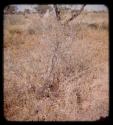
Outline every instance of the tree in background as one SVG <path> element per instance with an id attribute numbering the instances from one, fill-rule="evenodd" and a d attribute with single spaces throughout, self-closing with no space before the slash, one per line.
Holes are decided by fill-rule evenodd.
<path id="1" fill-rule="evenodd" d="M 51 11 L 52 9 L 50 6 L 46 5 L 38 5 L 35 7 L 34 8 L 36 11 L 37 12 L 41 14 L 44 14 L 47 10 Z"/>
<path id="2" fill-rule="evenodd" d="M 30 10 L 29 9 L 25 9 L 24 12 L 25 13 L 30 14 Z"/>
<path id="3" fill-rule="evenodd" d="M 17 7 L 14 5 L 9 5 L 5 7 L 4 12 L 6 14 L 15 14 L 17 11 Z"/>

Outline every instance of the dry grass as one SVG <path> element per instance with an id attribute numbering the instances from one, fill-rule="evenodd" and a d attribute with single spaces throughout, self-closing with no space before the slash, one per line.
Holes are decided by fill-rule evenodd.
<path id="1" fill-rule="evenodd" d="M 79 121 L 88 120 L 97 120 L 101 117 L 105 117 L 108 116 L 109 106 L 109 96 L 108 67 L 108 13 L 89 13 L 82 13 L 77 19 L 72 21 L 69 25 L 64 26 L 57 22 L 54 16 L 52 15 L 41 17 L 37 14 L 28 14 L 27 17 L 22 15 L 9 15 L 5 16 L 4 25 L 4 112 L 6 120 L 23 121 L 31 121 L 31 120 L 35 121 L 39 120 L 46 121 L 60 121 L 81 120 Z"/>

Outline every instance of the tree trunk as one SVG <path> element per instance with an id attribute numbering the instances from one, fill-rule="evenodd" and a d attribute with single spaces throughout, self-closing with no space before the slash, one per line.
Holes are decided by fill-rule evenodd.
<path id="1" fill-rule="evenodd" d="M 58 5 L 54 5 L 54 7 L 56 15 L 57 20 L 58 20 L 62 19 L 60 17 L 60 11 L 57 6 Z"/>

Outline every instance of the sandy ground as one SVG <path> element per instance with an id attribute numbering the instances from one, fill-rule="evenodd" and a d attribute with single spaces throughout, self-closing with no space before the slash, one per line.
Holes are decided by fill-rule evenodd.
<path id="1" fill-rule="evenodd" d="M 9 15 L 5 16 L 4 25 L 4 115 L 7 120 L 14 121 L 93 121 L 98 120 L 102 117 L 107 117 L 109 114 L 109 93 L 108 58 L 108 13 L 82 13 L 77 19 L 72 21 L 69 25 L 64 26 L 57 22 L 54 16 L 46 14 L 44 17 L 40 17 L 38 14 L 20 15 Z"/>

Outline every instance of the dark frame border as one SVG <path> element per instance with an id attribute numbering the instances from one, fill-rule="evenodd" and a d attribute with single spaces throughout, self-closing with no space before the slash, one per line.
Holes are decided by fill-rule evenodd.
<path id="1" fill-rule="evenodd" d="M 111 9 L 112 11 L 111 5 L 112 5 L 110 0 L 109 1 L 107 0 L 106 1 L 100 0 L 81 0 L 83 1 L 78 0 L 74 1 L 73 0 L 61 1 L 63 2 L 56 0 L 57 1 L 53 0 L 54 1 L 50 0 L 51 1 L 46 0 L 42 2 L 43 1 L 38 1 L 34 0 L 30 1 L 26 0 L 22 1 L 23 0 L 16 1 L 12 0 L 8 0 L 6 1 L 1 3 L 0 7 L 1 9 L 0 13 L 1 15 L 1 21 L 0 19 L 1 23 L 0 22 L 1 26 L 1 34 L 0 36 L 2 41 L 1 43 L 1 47 L 0 45 L 1 49 L 0 48 L 1 52 L 1 58 L 2 56 L 1 60 L 2 64 L 1 62 L 1 67 L 2 71 L 0 77 L 1 75 L 1 83 L 0 90 L 1 88 L 0 95 L 0 99 L 1 101 L 2 100 L 1 102 L 0 100 L 0 105 L 1 110 L 0 113 L 0 117 L 1 121 L 8 124 L 9 123 L 18 123 L 20 122 L 12 121 L 7 121 L 4 116 L 3 105 L 3 90 L 4 82 L 3 83 L 4 75 L 3 65 L 4 63 L 4 56 L 3 51 L 4 53 L 3 44 L 3 19 L 4 21 L 3 17 L 4 15 L 3 11 L 5 7 L 6 6 L 10 4 L 56 4 L 54 3 L 63 4 L 93 4 L 91 5 L 98 4 L 102 4 L 106 5 L 107 9 L 108 7 L 109 17 L 109 74 L 110 72 L 109 77 L 109 81 L 111 81 L 110 77 L 111 73 L 112 65 L 110 65 L 111 63 L 110 56 L 112 55 L 111 52 L 111 41 L 110 43 L 111 37 L 111 33 L 112 27 L 113 27 L 111 23 L 113 20 L 111 19 L 112 15 Z M 99 122 L 103 123 L 104 122 L 104 123 L 112 121 L 111 120 L 111 113 L 112 109 L 110 108 L 112 108 L 111 103 L 112 96 L 111 95 L 111 90 L 112 86 L 110 82 L 109 83 L 110 87 L 108 88 L 110 88 L 109 95 L 110 96 L 109 101 L 109 115 L 108 117 L 103 119 L 104 118 L 100 118 L 100 120 L 92 122 L 94 123 L 97 122 L 95 123 Z M 25 121 L 23 121 L 19 123 L 44 123 L 40 121 L 35 122 L 34 120 L 34 122 L 30 121 L 29 122 Z M 79 123 L 83 123 L 81 122 L 76 122 Z M 69 122 L 72 123 L 74 122 Z M 101 122 L 102 120 L 103 122 Z M 69 123 L 68 121 L 67 123 Z"/>

